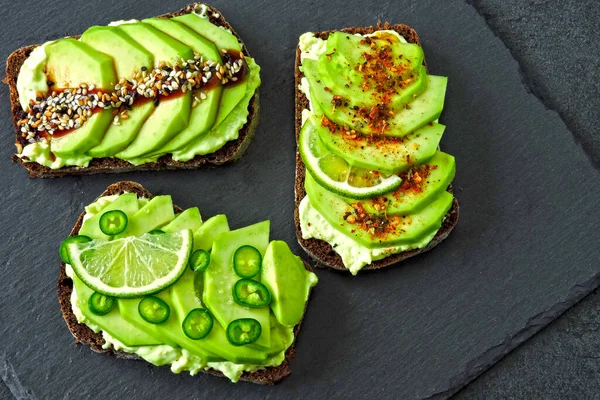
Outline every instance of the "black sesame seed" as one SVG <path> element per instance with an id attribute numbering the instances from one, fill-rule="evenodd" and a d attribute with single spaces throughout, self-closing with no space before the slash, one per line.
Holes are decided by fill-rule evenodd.
<path id="1" fill-rule="evenodd" d="M 159 97 L 156 97 L 153 102 L 154 102 L 154 105 L 157 106 L 158 106 L 160 102 Z"/>
<path id="2" fill-rule="evenodd" d="M 146 66 L 142 66 L 141 69 L 141 71 L 147 71 L 147 67 Z"/>
<path id="3" fill-rule="evenodd" d="M 48 87 L 52 87 L 54 84 L 55 83 L 51 81 L 47 81 L 47 83 Z"/>

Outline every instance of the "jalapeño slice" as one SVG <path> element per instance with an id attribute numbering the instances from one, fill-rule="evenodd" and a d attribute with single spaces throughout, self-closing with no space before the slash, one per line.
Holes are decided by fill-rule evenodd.
<path id="1" fill-rule="evenodd" d="M 210 253 L 204 250 L 200 249 L 192 254 L 189 261 L 190 268 L 195 272 L 200 272 L 205 270 L 208 266 L 210 262 Z"/>
<path id="2" fill-rule="evenodd" d="M 70 260 L 67 249 L 67 246 L 72 243 L 79 243 L 88 242 L 92 240 L 90 237 L 83 235 L 78 235 L 74 236 L 70 236 L 61 243 L 59 252 L 60 254 L 61 260 L 67 264 L 70 264 Z"/>
<path id="3" fill-rule="evenodd" d="M 245 278 L 237 281 L 233 288 L 233 297 L 235 302 L 243 306 L 254 308 L 260 308 L 269 305 L 271 301 L 271 295 L 266 286 L 259 282 L 251 279 L 245 279 Z"/>
<path id="4" fill-rule="evenodd" d="M 251 278 L 257 275 L 260 271 L 262 260 L 261 253 L 254 247 L 246 245 L 238 248 L 234 254 L 233 261 L 233 267 L 236 274 L 243 278 Z"/>
<path id="5" fill-rule="evenodd" d="M 100 315 L 104 315 L 110 312 L 113 308 L 116 302 L 115 297 L 107 296 L 97 292 L 94 292 L 90 297 L 88 301 L 88 305 L 89 309 L 93 314 Z"/>
<path id="6" fill-rule="evenodd" d="M 100 229 L 105 235 L 112 236 L 116 235 L 122 232 L 126 229 L 128 222 L 128 218 L 126 214 L 122 211 L 118 210 L 113 210 L 105 212 L 101 216 L 99 222 Z"/>
<path id="7" fill-rule="evenodd" d="M 170 314 L 170 307 L 166 302 L 159 298 L 155 296 L 148 296 L 143 298 L 140 302 L 138 306 L 138 311 L 141 317 L 147 322 L 153 324 L 159 324 L 165 321 L 169 318 Z"/>
<path id="8" fill-rule="evenodd" d="M 227 338 L 230 343 L 235 346 L 241 346 L 255 342 L 260 337 L 262 330 L 260 323 L 256 319 L 248 318 L 241 318 L 233 321 L 228 325 L 226 333 Z"/>
<path id="9" fill-rule="evenodd" d="M 196 340 L 202 339 L 208 335 L 213 327 L 214 321 L 213 316 L 205 309 L 201 308 L 197 308 L 190 311 L 182 323 L 182 329 L 185 335 L 191 339 Z"/>

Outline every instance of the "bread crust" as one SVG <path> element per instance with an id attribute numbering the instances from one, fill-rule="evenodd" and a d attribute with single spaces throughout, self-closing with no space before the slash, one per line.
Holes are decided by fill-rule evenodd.
<path id="1" fill-rule="evenodd" d="M 236 161 L 244 154 L 255 135 L 259 120 L 260 102 L 259 90 L 257 89 L 248 106 L 249 113 L 247 122 L 239 132 L 238 139 L 228 142 L 220 149 L 213 153 L 206 155 L 199 155 L 191 160 L 183 162 L 173 160 L 170 154 L 165 155 L 155 162 L 138 165 L 134 165 L 126 161 L 114 158 L 103 158 L 93 159 L 88 167 L 66 166 L 59 169 L 52 169 L 35 162 L 26 162 L 15 154 L 12 157 L 13 162 L 18 163 L 28 170 L 30 178 L 53 178 L 74 175 L 88 175 L 104 173 L 121 173 L 134 171 L 192 169 L 214 167 Z M 19 101 L 16 83 L 21 67 L 30 54 L 38 45 L 31 45 L 15 50 L 7 59 L 5 83 L 9 86 L 12 117 L 17 146 L 25 147 L 28 143 L 26 139 L 21 136 L 17 122 L 26 116 L 26 112 L 22 109 Z M 238 39 L 242 44 L 242 49 L 245 55 L 250 56 L 248 50 L 240 37 L 219 11 L 207 5 L 207 15 L 211 23 L 229 29 Z M 158 16 L 162 18 L 169 18 L 193 12 L 195 7 L 202 3 L 191 3 L 179 11 Z"/>
<path id="2" fill-rule="evenodd" d="M 304 186 L 306 168 L 301 158 L 297 146 L 296 151 L 295 205 L 294 216 L 297 238 L 300 245 L 316 262 L 315 266 L 345 271 L 349 271 L 344 265 L 341 257 L 328 242 L 317 239 L 303 239 L 302 234 L 299 213 L 299 207 L 301 200 L 307 195 Z M 365 270 L 373 270 L 391 266 L 404 260 L 432 249 L 447 237 L 458 222 L 459 214 L 459 202 L 454 198 L 450 209 L 446 215 L 441 227 L 432 240 L 425 248 L 411 250 L 391 255 L 385 258 L 373 262 L 362 268 Z M 300 70 L 301 60 L 301 52 L 298 45 L 296 49 L 295 72 L 295 135 L 297 144 L 302 124 L 302 111 L 309 107 L 308 98 L 298 89 L 303 75 Z M 352 34 L 370 34 L 379 30 L 393 30 L 399 33 L 410 43 L 421 45 L 417 32 L 412 28 L 403 24 L 392 25 L 388 23 L 382 24 L 380 23 L 376 26 L 358 28 L 354 27 L 346 28 L 340 31 Z M 314 32 L 316 37 L 326 39 L 332 31 Z M 452 184 L 446 189 L 452 194 Z"/>
<path id="3" fill-rule="evenodd" d="M 61 262 L 59 271 L 58 288 L 58 298 L 64 320 L 75 339 L 75 343 L 79 343 L 89 345 L 91 350 L 98 353 L 103 353 L 124 359 L 143 360 L 136 355 L 113 349 L 113 348 L 106 349 L 102 348 L 105 343 L 101 333 L 96 333 L 84 324 L 80 324 L 73 312 L 71 302 L 71 296 L 73 289 L 73 282 L 66 274 L 65 263 Z M 250 373 L 245 371 L 239 380 L 266 385 L 271 385 L 290 375 L 291 371 L 289 363 L 290 359 L 295 357 L 295 344 L 302 320 L 294 328 L 294 343 L 286 350 L 284 362 L 278 366 L 270 367 Z M 134 193 L 139 197 L 151 198 L 154 196 L 140 184 L 132 181 L 122 181 L 109 186 L 99 197 L 129 192 Z M 69 236 L 77 235 L 82 225 L 85 211 L 79 217 Z M 206 373 L 224 377 L 220 371 L 209 369 Z M 304 261 L 305 268 L 312 273 L 312 267 Z M 174 212 L 179 213 L 184 210 L 174 205 Z M 308 302 L 305 305 L 305 312 Z"/>

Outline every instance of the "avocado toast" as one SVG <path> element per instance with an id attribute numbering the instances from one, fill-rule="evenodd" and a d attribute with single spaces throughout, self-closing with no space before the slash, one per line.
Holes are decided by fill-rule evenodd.
<path id="1" fill-rule="evenodd" d="M 218 165 L 240 159 L 253 138 L 258 123 L 260 70 L 233 29 L 216 9 L 200 3 L 193 3 L 180 11 L 140 21 L 118 21 L 105 26 L 92 27 L 79 37 L 59 39 L 45 44 L 25 47 L 15 51 L 8 57 L 5 82 L 9 85 L 17 152 L 12 159 L 27 168 L 31 177 L 50 177 L 102 173 L 116 173 L 140 170 L 187 169 Z"/>
<path id="2" fill-rule="evenodd" d="M 439 151 L 439 143 L 445 127 L 437 122 L 443 107 L 446 78 L 428 75 L 417 32 L 405 25 L 384 24 L 376 27 L 356 28 L 303 34 L 296 50 L 296 137 L 297 143 L 295 197 L 295 222 L 299 244 L 319 263 L 332 269 L 349 270 L 354 274 L 363 269 L 376 269 L 389 266 L 434 247 L 447 237 L 458 221 L 458 202 L 452 195 L 451 183 L 455 169 L 453 157 Z"/>
<path id="3" fill-rule="evenodd" d="M 111 186 L 81 214 L 69 237 L 61 246 L 61 257 L 70 263 L 61 262 L 58 286 L 58 295 L 64 319 L 77 342 L 88 344 L 93 351 L 106 353 L 122 358 L 144 359 L 156 365 L 170 364 L 174 372 L 189 370 L 193 375 L 199 371 L 264 384 L 272 384 L 290 374 L 289 359 L 294 356 L 294 344 L 311 289 L 317 281 L 309 266 L 291 253 L 286 244 L 280 241 L 268 241 L 269 222 L 265 221 L 244 228 L 230 230 L 225 215 L 216 215 L 203 223 L 197 208 L 182 210 L 171 203 L 170 196 L 154 196 L 136 182 L 119 182 Z M 121 243 L 147 246 L 143 253 L 155 255 L 144 259 L 144 265 L 153 265 L 152 259 L 165 259 L 156 248 L 180 248 L 186 263 L 182 272 L 173 271 L 176 280 L 151 294 L 135 294 L 144 288 L 131 284 L 123 285 L 123 280 L 99 277 L 92 258 L 117 260 L 119 256 L 99 257 L 103 254 L 121 254 L 105 250 Z M 229 328 L 241 319 L 253 319 L 260 332 L 247 344 L 237 342 L 230 335 Z M 244 299 L 244 290 L 232 294 L 232 286 L 238 287 L 239 282 L 257 285 L 263 290 L 246 292 L 247 307 L 237 302 Z M 192 252 L 184 245 L 174 246 L 190 235 L 193 239 Z M 106 216 L 123 213 L 126 217 L 111 221 Z M 166 307 L 168 318 L 155 320 Z M 210 325 L 196 314 L 209 314 Z M 197 319 L 195 326 L 189 323 L 191 315 Z M 156 242 L 160 244 L 150 249 L 147 243 Z M 135 276 L 143 276 L 143 268 L 136 271 Z M 253 279 L 240 277 L 259 273 Z M 266 298 L 270 298 L 270 305 L 260 302 Z M 160 262 L 159 266 L 180 264 Z M 118 297 L 103 294 L 116 292 Z M 245 262 L 258 258 L 258 263 Z M 107 238 L 106 231 L 115 235 Z"/>

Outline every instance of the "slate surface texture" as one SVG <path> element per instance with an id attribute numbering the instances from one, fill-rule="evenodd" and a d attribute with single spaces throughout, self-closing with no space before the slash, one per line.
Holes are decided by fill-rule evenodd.
<path id="1" fill-rule="evenodd" d="M 0 154 L 3 241 L 0 250 L 5 265 L 0 271 L 0 378 L 0 396 L 10 392 L 29 398 L 257 398 L 444 398 L 453 394 L 596 287 L 600 276 L 600 246 L 596 232 L 600 219 L 600 175 L 594 167 L 594 129 L 591 119 L 580 121 L 582 107 L 588 106 L 564 85 L 550 78 L 540 66 L 549 50 L 542 44 L 554 32 L 549 26 L 554 2 L 539 5 L 546 17 L 529 17 L 536 27 L 527 32 L 511 15 L 521 16 L 518 2 L 495 8 L 500 1 L 381 1 L 371 7 L 361 0 L 325 2 L 213 2 L 239 32 L 263 69 L 261 122 L 254 142 L 240 163 L 214 170 L 131 174 L 29 181 L 24 170 L 10 162 L 13 140 L 6 87 L 0 88 L 0 115 L 6 144 Z M 61 317 L 56 297 L 59 243 L 68 233 L 81 209 L 118 178 L 138 181 L 155 193 L 170 193 L 181 207 L 199 206 L 205 218 L 224 211 L 235 228 L 269 217 L 272 221 L 272 237 L 287 240 L 299 255 L 292 221 L 294 152 L 293 115 L 293 56 L 298 36 L 304 32 L 374 24 L 379 20 L 410 24 L 420 33 L 431 73 L 450 76 L 446 106 L 441 122 L 448 126 L 442 147 L 457 158 L 456 194 L 461 204 L 461 220 L 449 239 L 432 251 L 396 267 L 355 277 L 323 270 L 299 338 L 292 376 L 273 388 L 245 384 L 233 385 L 225 380 L 207 376 L 173 375 L 166 369 L 90 353 L 87 348 L 75 345 Z M 182 8 L 184 1 L 89 2 L 47 0 L 5 4 L 0 29 L 0 60 L 17 47 L 82 32 L 92 24 L 105 24 L 113 20 L 147 17 Z M 544 391 L 521 392 L 521 384 L 507 385 L 501 381 L 508 373 L 496 368 L 459 396 L 484 397 L 527 397 Z M 585 67 L 569 82 L 597 90 L 592 74 L 598 69 Z M 590 63 L 599 62 L 592 54 L 597 41 L 582 39 Z M 557 43 L 559 61 L 572 42 Z M 592 22 L 589 9 L 580 16 Z"/>
<path id="2" fill-rule="evenodd" d="M 600 32 L 597 27 L 600 16 L 600 2 L 569 0 L 531 1 L 509 0 L 473 0 L 472 3 L 487 20 L 490 26 L 501 38 L 521 65 L 525 84 L 549 107 L 557 111 L 586 150 L 596 166 L 600 165 L 600 131 L 597 126 L 598 112 L 600 108 L 600 84 L 597 78 L 600 65 Z M 597 289 L 589 296 L 478 378 L 455 396 L 456 400 L 479 399 L 527 399 L 534 398 L 557 399 L 600 399 L 600 336 L 600 293 Z"/>

